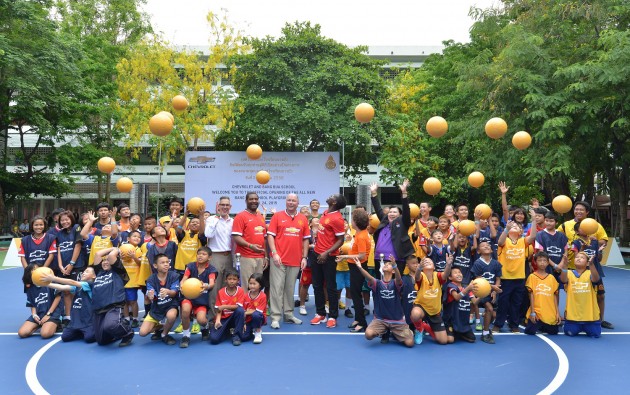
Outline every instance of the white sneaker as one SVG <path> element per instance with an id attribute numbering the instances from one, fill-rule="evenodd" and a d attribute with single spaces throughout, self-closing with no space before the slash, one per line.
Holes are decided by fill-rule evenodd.
<path id="1" fill-rule="evenodd" d="M 271 326 L 269 326 L 273 329 L 280 329 L 280 326 L 279 321 L 272 321 Z"/>
<path id="2" fill-rule="evenodd" d="M 299 314 L 302 315 L 307 315 L 307 311 L 305 306 L 300 306 L 299 309 Z"/>
<path id="3" fill-rule="evenodd" d="M 260 331 L 254 333 L 254 338 L 253 342 L 254 344 L 258 344 L 262 343 L 262 332 Z"/>
<path id="4" fill-rule="evenodd" d="M 284 322 L 288 323 L 292 323 L 297 325 L 301 325 L 302 324 L 302 320 L 298 319 L 297 317 L 291 316 L 286 318 L 285 318 Z"/>

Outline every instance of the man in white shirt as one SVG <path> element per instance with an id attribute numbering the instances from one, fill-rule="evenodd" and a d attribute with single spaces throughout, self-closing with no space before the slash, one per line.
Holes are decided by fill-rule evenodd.
<path id="1" fill-rule="evenodd" d="M 233 219 L 229 215 L 231 207 L 230 197 L 222 196 L 216 206 L 216 215 L 209 217 L 206 221 L 206 227 L 204 233 L 208 240 L 207 244 L 213 252 L 211 263 L 218 271 L 214 287 L 210 293 L 210 303 L 212 314 L 209 310 L 209 315 L 215 316 L 216 312 L 214 308 L 218 290 L 222 288 L 224 283 L 223 278 L 226 268 L 233 268 L 232 253 L 232 233 Z"/>

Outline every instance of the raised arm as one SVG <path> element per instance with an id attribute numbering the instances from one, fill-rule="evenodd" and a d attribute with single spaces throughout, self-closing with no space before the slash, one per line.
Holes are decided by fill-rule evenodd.
<path id="1" fill-rule="evenodd" d="M 380 203 L 377 197 L 378 191 L 378 184 L 374 181 L 370 186 L 371 198 L 371 202 L 378 217 L 380 221 L 381 220 L 383 219 L 383 211 Z"/>
<path id="2" fill-rule="evenodd" d="M 504 230 L 498 240 L 498 245 L 502 247 L 503 245 L 504 247 L 509 231 L 509 229 L 513 223 L 513 221 L 508 221 Z"/>
<path id="3" fill-rule="evenodd" d="M 537 230 L 537 226 L 534 222 L 530 228 L 530 235 L 526 237 L 526 241 L 525 239 L 527 245 L 533 245 L 536 240 Z M 534 218 L 534 213 L 533 209 L 530 209 L 529 212 L 532 219 Z"/>
<path id="4" fill-rule="evenodd" d="M 499 184 L 499 188 L 501 192 L 502 196 L 501 197 L 502 205 L 503 217 L 506 224 L 509 219 L 509 209 L 507 199 L 507 191 L 508 193 L 510 187 L 506 185 L 504 181 L 500 181 Z"/>
<path id="5" fill-rule="evenodd" d="M 348 263 L 353 264 L 357 265 L 356 266 L 364 277 L 368 282 L 374 282 L 375 278 L 371 275 L 361 266 L 361 262 L 358 258 L 354 258 L 350 260 L 348 260 Z"/>
<path id="6" fill-rule="evenodd" d="M 399 187 L 401 192 L 402 200 L 402 219 L 405 231 L 406 231 L 411 224 L 411 217 L 409 203 L 408 198 L 407 189 L 410 184 L 409 180 L 405 179 Z"/>
<path id="7" fill-rule="evenodd" d="M 87 220 L 83 226 L 80 233 L 83 240 L 87 240 L 90 233 L 92 229 L 92 227 L 97 218 L 96 217 L 93 211 L 88 211 L 87 214 Z"/>

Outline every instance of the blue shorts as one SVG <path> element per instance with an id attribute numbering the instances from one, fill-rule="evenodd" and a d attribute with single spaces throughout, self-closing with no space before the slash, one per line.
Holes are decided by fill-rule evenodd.
<path id="1" fill-rule="evenodd" d="M 128 302 L 133 301 L 137 301 L 138 299 L 138 289 L 140 288 L 125 288 L 125 300 Z"/>
<path id="2" fill-rule="evenodd" d="M 336 271 L 336 276 L 337 290 L 342 290 L 345 288 L 350 288 L 350 272 L 348 271 Z"/>
<path id="3" fill-rule="evenodd" d="M 570 336 L 577 336 L 581 332 L 585 332 L 587 336 L 595 338 L 599 338 L 601 335 L 601 321 L 581 322 L 566 320 L 564 326 L 564 331 L 565 335 Z"/>

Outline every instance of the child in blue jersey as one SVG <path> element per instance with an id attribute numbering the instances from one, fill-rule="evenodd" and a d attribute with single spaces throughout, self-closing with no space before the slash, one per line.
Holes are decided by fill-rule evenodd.
<path id="1" fill-rule="evenodd" d="M 496 344 L 491 331 L 490 333 L 490 323 L 492 322 L 497 300 L 497 294 L 502 292 L 500 287 L 502 272 L 502 266 L 496 259 L 492 258 L 492 248 L 489 242 L 481 242 L 478 246 L 479 257 L 474 263 L 471 270 L 474 278 L 482 277 L 490 283 L 492 290 L 490 295 L 480 299 L 477 306 L 485 308 L 483 328 L 481 340 L 486 343 L 491 344 Z"/>
<path id="2" fill-rule="evenodd" d="M 67 278 L 63 278 L 52 276 L 45 276 L 42 280 L 51 282 L 48 287 L 53 288 L 59 291 L 65 291 L 73 294 L 72 307 L 70 317 L 70 322 L 64 329 L 61 336 L 62 342 L 67 342 L 82 339 L 87 343 L 91 343 L 96 341 L 94 334 L 92 300 L 92 289 L 90 283 L 93 283 L 96 275 L 93 267 L 87 267 L 81 274 L 81 281 L 77 281 Z"/>
<path id="3" fill-rule="evenodd" d="M 121 243 L 126 243 L 130 233 L 134 231 L 140 232 L 141 237 L 140 246 L 144 243 L 145 237 L 145 231 L 139 229 L 142 222 L 142 218 L 140 214 L 133 213 L 129 218 L 129 228 L 119 233 Z"/>
<path id="4" fill-rule="evenodd" d="M 494 238 L 495 239 L 491 239 L 492 257 L 494 259 L 498 259 L 498 238 L 497 236 L 501 234 L 504 230 L 501 224 L 500 218 L 498 213 L 493 212 L 489 220 L 489 224 L 496 230 L 496 234 Z"/>
<path id="5" fill-rule="evenodd" d="M 106 345 L 121 339 L 118 347 L 124 347 L 130 345 L 134 335 L 133 330 L 123 316 L 123 309 L 125 302 L 125 285 L 129 278 L 120 258 L 118 248 L 112 247 L 97 251 L 94 260 L 94 268 L 96 275 L 95 281 L 92 285 L 92 301 L 95 338 L 99 345 Z"/>
<path id="6" fill-rule="evenodd" d="M 209 292 L 214 286 L 218 270 L 210 263 L 213 251 L 208 247 L 204 246 L 197 249 L 196 262 L 192 262 L 187 265 L 181 282 L 185 282 L 188 278 L 194 278 L 199 279 L 202 283 L 203 291 L 197 298 L 191 299 L 184 298 L 181 302 L 182 320 L 182 330 L 183 336 L 180 342 L 180 347 L 185 348 L 189 347 L 191 331 L 190 332 L 191 316 L 193 316 L 201 327 L 202 341 L 206 341 L 209 337 L 208 320 L 207 313 L 209 309 L 210 296 Z"/>
<path id="7" fill-rule="evenodd" d="M 155 273 L 154 264 L 154 259 L 157 254 L 165 254 L 170 260 L 171 270 L 175 270 L 175 263 L 178 247 L 176 243 L 167 239 L 168 232 L 167 229 L 162 226 L 155 226 L 151 231 L 151 235 L 154 241 L 147 247 L 147 258 L 152 269 Z"/>
<path id="8" fill-rule="evenodd" d="M 32 281 L 32 271 L 39 266 L 35 264 L 29 264 L 25 269 L 22 279 L 27 297 L 26 307 L 29 307 L 31 314 L 18 330 L 18 337 L 25 338 L 30 336 L 39 329 L 41 337 L 45 339 L 52 337 L 60 323 L 61 305 L 60 307 L 61 294 L 57 294 L 54 289 L 47 287 L 40 287 L 35 285 Z"/>
<path id="9" fill-rule="evenodd" d="M 368 285 L 373 292 L 374 310 L 373 319 L 366 329 L 365 336 L 367 340 L 371 340 L 389 331 L 398 341 L 409 347 L 414 347 L 414 341 L 413 333 L 407 324 L 402 306 L 401 293 L 403 284 L 397 264 L 394 258 L 390 256 L 390 261 L 385 261 L 383 266 L 381 267 L 383 275 L 381 279 L 377 280 L 361 267 L 360 259 L 356 258 L 348 263 L 356 264 L 362 275 L 368 280 Z"/>
<path id="10" fill-rule="evenodd" d="M 59 230 L 56 234 L 57 240 L 57 265 L 54 265 L 54 272 L 57 276 L 76 279 L 78 271 L 84 266 L 82 260 L 80 260 L 80 255 L 82 247 L 82 239 L 79 226 L 75 224 L 75 219 L 72 211 L 63 211 L 58 217 Z M 63 322 L 65 327 L 68 324 L 65 322 L 70 320 L 70 316 L 73 300 L 72 292 L 67 291 L 63 291 L 64 305 L 64 311 Z"/>
<path id="11" fill-rule="evenodd" d="M 474 343 L 476 339 L 469 321 L 471 306 L 475 304 L 476 298 L 470 296 L 475 287 L 473 283 L 469 284 L 464 287 L 462 282 L 464 277 L 459 267 L 453 266 L 449 278 L 450 282 L 446 286 L 446 298 L 443 309 L 443 318 L 446 328 L 448 343 L 453 343 L 456 338 L 470 343 Z"/>
<path id="12" fill-rule="evenodd" d="M 426 257 L 431 259 L 434 263 L 435 271 L 439 273 L 445 270 L 446 263 L 446 259 L 448 254 L 448 248 L 443 244 L 444 236 L 442 231 L 436 228 L 431 234 L 431 238 L 427 246 L 421 246 L 426 255 Z"/>
<path id="13" fill-rule="evenodd" d="M 544 229 L 536 234 L 535 250 L 545 251 L 549 258 L 549 265 L 546 266 L 547 273 L 553 274 L 558 280 L 561 270 L 557 265 L 560 265 L 567 250 L 568 239 L 566 235 L 556 229 L 557 223 L 556 215 L 553 212 L 549 211 L 544 215 Z"/>
<path id="14" fill-rule="evenodd" d="M 139 335 L 143 337 L 153 332 L 151 340 L 162 340 L 165 344 L 170 345 L 176 344 L 175 339 L 168 334 L 174 324 L 178 314 L 178 297 L 180 284 L 178 274 L 170 270 L 170 260 L 165 254 L 156 254 L 154 261 L 154 266 L 155 272 L 146 280 L 147 292 L 147 296 L 152 302 L 151 310 L 147 315 L 139 330 Z"/>
<path id="15" fill-rule="evenodd" d="M 56 238 L 53 234 L 45 233 L 46 227 L 45 219 L 38 215 L 33 217 L 30 224 L 31 234 L 22 238 L 18 254 L 23 268 L 26 269 L 29 264 L 35 264 L 39 266 L 47 266 L 54 270 L 52 263 L 57 251 L 56 244 Z"/>
<path id="16" fill-rule="evenodd" d="M 573 242 L 571 248 L 574 254 L 581 252 L 586 253 L 599 274 L 599 280 L 594 284 L 597 289 L 597 302 L 600 314 L 600 319 L 602 323 L 602 327 L 609 329 L 613 328 L 613 324 L 604 320 L 605 298 L 605 290 L 603 280 L 605 276 L 601 263 L 602 253 L 604 246 L 599 246 L 599 243 L 596 237 L 592 235 L 588 236 L 582 231 L 580 231 L 580 222 L 576 222 L 574 227 L 576 235 L 576 238 Z"/>

